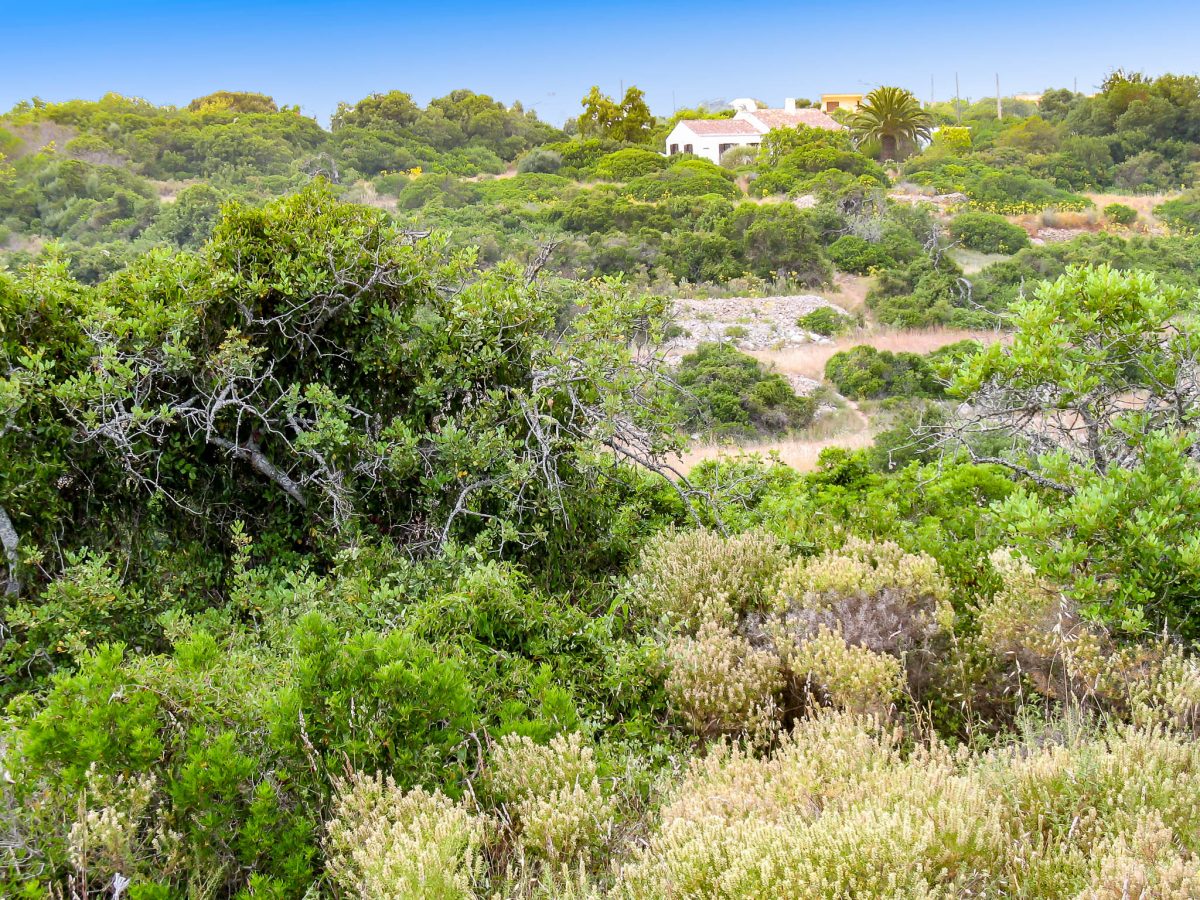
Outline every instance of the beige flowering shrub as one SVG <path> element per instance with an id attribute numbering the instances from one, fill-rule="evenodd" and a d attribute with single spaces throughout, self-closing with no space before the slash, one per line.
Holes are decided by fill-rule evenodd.
<path id="1" fill-rule="evenodd" d="M 981 640 L 998 658 L 1012 665 L 1014 674 L 1021 674 L 1046 696 L 1098 704 L 1143 726 L 1165 725 L 1194 734 L 1200 729 L 1200 663 L 1167 639 L 1120 646 L 1102 625 L 1082 620 L 1075 602 L 1039 578 L 1028 563 L 1004 549 L 992 553 L 991 562 L 1003 581 L 1000 591 L 980 606 L 976 616 Z"/>
<path id="2" fill-rule="evenodd" d="M 1126 690 L 1132 721 L 1143 726 L 1164 725 L 1195 736 L 1200 735 L 1200 664 L 1195 657 L 1185 655 L 1179 647 L 1164 642 L 1154 648 L 1156 652 L 1151 662 L 1145 665 L 1142 677 L 1127 677 Z M 1125 673 L 1129 671 L 1129 666 L 1120 666 Z"/>
<path id="3" fill-rule="evenodd" d="M 667 800 L 645 844 L 619 872 L 617 893 L 626 897 L 820 898 L 827 897 L 1093 897 L 1195 897 L 1200 833 L 1200 748 L 1184 736 L 1162 730 L 1121 728 L 1097 732 L 1060 725 L 1016 745 L 987 752 L 919 744 L 903 752 L 899 731 L 883 730 L 875 719 L 830 712 L 805 720 L 766 758 L 726 745 L 691 765 Z"/>
<path id="4" fill-rule="evenodd" d="M 438 792 L 431 793 L 419 787 L 405 792 L 389 777 L 358 773 L 345 780 L 336 781 L 337 795 L 326 836 L 327 873 L 346 896 L 372 900 L 458 900 L 475 896 L 474 885 L 481 868 L 480 846 L 484 833 L 484 822 L 461 805 Z"/>
<path id="5" fill-rule="evenodd" d="M 502 803 L 525 851 L 532 856 L 556 864 L 571 860 L 587 860 L 604 844 L 614 824 L 615 805 L 605 791 L 598 772 L 594 751 L 579 732 L 557 736 L 544 746 L 524 736 L 506 735 L 499 740 L 490 757 L 489 779 L 493 792 Z"/>
<path id="6" fill-rule="evenodd" d="M 987 882 L 986 866 L 1001 853 L 1005 835 L 994 802 L 960 770 L 962 761 L 945 752 L 920 754 L 911 762 L 900 752 L 897 733 L 882 730 L 870 719 L 831 713 L 803 721 L 770 758 L 758 759 L 742 750 L 727 747 L 692 766 L 663 812 L 660 826 L 623 874 L 622 889 L 628 897 L 716 896 L 735 898 L 773 898 L 961 896 Z"/>
<path id="7" fill-rule="evenodd" d="M 991 554 L 991 562 L 1001 579 L 1001 587 L 991 599 L 981 604 L 976 617 L 981 640 L 997 656 L 1015 664 L 1024 675 L 1033 680 L 1039 691 L 1051 697 L 1082 696 L 1096 693 L 1103 688 L 1106 661 L 1111 652 L 1107 635 L 1099 628 L 1083 621 L 1075 604 L 1052 586 L 1042 581 L 1026 561 L 1002 549 Z"/>
<path id="8" fill-rule="evenodd" d="M 907 553 L 895 543 L 849 539 L 843 547 L 795 563 L 780 575 L 775 606 L 783 610 L 786 628 L 798 639 L 816 635 L 822 628 L 840 632 L 848 644 L 883 653 L 898 654 L 928 647 L 934 636 L 953 627 L 953 610 L 949 602 L 949 587 L 936 561 L 928 555 Z"/>
<path id="9" fill-rule="evenodd" d="M 773 536 L 764 532 L 747 532 L 725 538 L 714 532 L 699 529 L 683 532 L 662 532 L 647 542 L 629 586 L 649 614 L 665 620 L 673 627 L 692 632 L 709 621 L 731 624 L 746 611 L 763 609 L 773 596 L 777 577 L 788 562 L 785 547 Z"/>
<path id="10" fill-rule="evenodd" d="M 773 652 L 755 649 L 747 640 L 718 623 L 710 622 L 701 626 L 695 637 L 683 636 L 675 638 L 665 650 L 669 669 L 665 686 L 673 713 L 695 734 L 705 736 L 740 733 L 756 733 L 770 727 L 778 712 L 776 693 L 784 686 L 778 656 Z"/>
<path id="11" fill-rule="evenodd" d="M 75 819 L 68 832 L 67 849 L 71 867 L 78 876 L 90 883 L 103 883 L 117 876 L 133 878 L 145 871 L 145 861 L 156 857 L 160 875 L 180 864 L 179 835 L 167 828 L 155 807 L 156 778 L 152 775 L 103 777 L 93 767 L 88 769 L 86 788 L 79 796 Z"/>
<path id="12" fill-rule="evenodd" d="M 899 658 L 847 643 L 841 634 L 822 626 L 816 636 L 783 648 L 785 668 L 797 679 L 837 708 L 854 713 L 888 715 L 904 684 L 904 666 Z"/>
<path id="13" fill-rule="evenodd" d="M 1120 834 L 1105 841 L 1094 863 L 1096 871 L 1088 887 L 1077 895 L 1076 900 L 1126 900 L 1130 898 L 1144 898 L 1156 900 L 1192 900 L 1200 896 L 1200 862 L 1194 854 L 1184 857 L 1178 852 L 1173 832 L 1165 826 L 1157 813 L 1151 813 L 1138 823 L 1132 834 Z"/>

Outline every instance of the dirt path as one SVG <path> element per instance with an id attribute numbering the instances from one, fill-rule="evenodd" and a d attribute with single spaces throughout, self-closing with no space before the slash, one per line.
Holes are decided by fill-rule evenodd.
<path id="1" fill-rule="evenodd" d="M 678 459 L 678 467 L 685 473 L 704 461 L 739 455 L 744 453 L 777 454 L 781 462 L 803 472 L 815 470 L 821 452 L 828 448 L 835 447 L 851 450 L 869 448 L 875 435 L 868 418 L 852 401 L 846 401 L 848 406 L 822 417 L 801 433 L 780 441 L 755 442 L 738 445 L 700 445 L 692 447 Z"/>

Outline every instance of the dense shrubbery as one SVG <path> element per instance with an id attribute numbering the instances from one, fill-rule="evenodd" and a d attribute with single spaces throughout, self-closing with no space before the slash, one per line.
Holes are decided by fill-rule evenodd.
<path id="1" fill-rule="evenodd" d="M 1119 203 L 1113 203 L 1106 206 L 1103 211 L 1105 218 L 1111 223 L 1123 226 L 1129 226 L 1138 220 L 1138 211 L 1127 205 Z"/>
<path id="2" fill-rule="evenodd" d="M 980 161 L 949 156 L 932 156 L 927 158 L 918 157 L 908 163 L 906 170 L 908 180 L 920 185 L 932 187 L 943 193 L 963 193 L 975 208 L 999 214 L 1015 214 L 1040 211 L 1045 208 L 1078 209 L 1088 206 L 1087 200 L 1019 168 L 999 168 Z"/>
<path id="3" fill-rule="evenodd" d="M 1161 204 L 1155 208 L 1155 215 L 1169 224 L 1172 228 L 1185 233 L 1193 233 L 1200 229 L 1200 192 L 1193 192 Z"/>
<path id="4" fill-rule="evenodd" d="M 904 268 L 887 270 L 880 274 L 867 296 L 867 302 L 880 322 L 902 328 L 917 328 L 935 325 L 951 325 L 957 327 L 984 327 L 994 324 L 996 318 L 976 305 L 970 293 L 970 284 L 947 253 L 935 258 L 920 256 Z"/>
<path id="5" fill-rule="evenodd" d="M 802 328 L 813 333 L 829 337 L 836 336 L 845 332 L 855 325 L 855 320 L 830 306 L 822 306 L 798 318 L 797 325 Z"/>
<path id="6" fill-rule="evenodd" d="M 846 133 L 803 127 L 794 129 L 775 129 L 764 137 L 760 151 L 761 171 L 751 186 L 751 193 L 760 196 L 800 193 L 817 190 L 828 190 L 831 185 L 843 186 L 854 183 L 881 186 L 888 184 L 887 176 L 879 165 L 865 155 L 855 151 Z"/>
<path id="7" fill-rule="evenodd" d="M 945 376 L 939 374 L 939 368 L 958 357 L 974 351 L 979 345 L 973 341 L 962 341 L 944 347 L 925 356 L 916 353 L 883 351 L 864 345 L 840 352 L 831 357 L 826 365 L 826 376 L 842 394 L 853 399 L 878 399 L 886 397 L 944 398 Z"/>
<path id="8" fill-rule="evenodd" d="M 858 274 L 867 274 L 873 270 L 892 266 L 896 263 L 885 247 L 878 243 L 874 243 L 852 234 L 847 234 L 837 239 L 828 249 L 829 258 L 840 270 Z"/>
<path id="9" fill-rule="evenodd" d="M 1139 270 L 1153 272 L 1166 283 L 1190 291 L 1200 290 L 1200 237 L 1180 236 L 1152 238 L 1137 235 L 1127 238 L 1114 234 L 1085 234 L 1066 242 L 1051 243 L 1022 250 L 1011 259 L 994 263 L 972 277 L 972 300 L 991 310 L 1004 310 L 1025 289 L 1041 280 L 1058 278 L 1072 265 L 1093 265 L 1106 264 L 1121 270 Z"/>
<path id="10" fill-rule="evenodd" d="M 761 363 L 728 344 L 701 344 L 696 351 L 683 357 L 676 373 L 676 380 L 680 388 L 679 406 L 686 427 L 719 437 L 750 436 L 760 433 L 781 433 L 809 424 L 815 412 L 815 402 L 811 397 L 797 396 L 785 376 L 767 370 Z"/>
<path id="11" fill-rule="evenodd" d="M 951 262 L 929 211 L 888 205 L 870 171 L 821 170 L 816 206 L 740 203 L 730 174 L 698 159 L 659 164 L 610 140 L 567 141 L 529 153 L 540 126 L 466 91 L 420 109 L 396 92 L 340 110 L 335 139 L 363 165 L 443 142 L 438 169 L 290 192 L 337 156 L 271 175 L 219 175 L 164 202 L 137 167 L 169 162 L 95 125 L 185 119 L 129 100 L 65 105 L 12 127 L 78 127 L 55 149 L 0 165 L 6 223 L 32 222 L 74 241 L 0 277 L 0 894 L 22 897 L 458 897 L 1195 896 L 1199 891 L 1200 666 L 1189 643 L 1200 631 L 1200 470 L 1195 462 L 1198 238 L 1095 235 L 1023 250 L 968 280 Z M 812 420 L 816 401 L 732 346 L 704 344 L 670 373 L 656 354 L 667 306 L 638 281 L 823 280 L 834 252 L 882 254 L 868 302 L 880 321 L 898 325 L 982 322 L 1003 309 L 1013 334 L 986 347 L 952 346 L 926 358 L 857 348 L 830 359 L 829 376 L 848 396 L 877 397 L 892 426 L 866 451 L 826 450 L 810 474 L 747 456 L 681 469 L 682 433 L 782 434 Z M 1055 92 L 1001 124 L 970 108 L 971 141 L 938 139 L 927 153 L 979 153 L 976 164 L 1072 187 L 1086 179 L 1184 168 L 1191 79 L 1113 77 L 1099 99 Z M 254 120 L 268 171 L 274 143 L 298 115 L 259 95 L 220 93 L 198 100 L 187 116 Z M 806 153 L 860 167 L 839 141 L 801 134 L 779 159 Z M 469 181 L 451 174 L 517 159 L 532 160 L 516 178 Z M 684 183 L 729 186 L 697 196 L 655 192 Z M 834 331 L 839 317 L 818 309 L 800 327 Z M 575 283 L 536 271 L 552 271 L 623 276 Z M 605 168 L 625 186 L 576 184 Z M 975 217 L 985 238 L 1004 234 L 994 219 Z M 626 114 L 603 129 L 648 130 Z M 451 225 L 456 236 L 422 236 L 430 223 Z"/>
<path id="12" fill-rule="evenodd" d="M 969 211 L 958 214 L 950 223 L 949 229 L 952 239 L 960 243 L 965 247 L 985 253 L 1012 254 L 1029 245 L 1028 235 L 1022 228 L 1009 222 L 1002 216 L 983 212 Z"/>

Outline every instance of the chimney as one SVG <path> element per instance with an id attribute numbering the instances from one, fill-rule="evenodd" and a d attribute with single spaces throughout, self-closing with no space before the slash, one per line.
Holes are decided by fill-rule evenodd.
<path id="1" fill-rule="evenodd" d="M 785 98 L 784 109 L 789 112 L 796 112 L 796 99 L 789 97 L 790 98 Z"/>

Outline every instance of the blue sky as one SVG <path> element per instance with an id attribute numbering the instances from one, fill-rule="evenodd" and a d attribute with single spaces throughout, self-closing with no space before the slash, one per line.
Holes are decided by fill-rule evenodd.
<path id="1" fill-rule="evenodd" d="M 468 87 L 510 102 L 518 98 L 555 124 L 577 111 L 579 99 L 593 83 L 615 95 L 623 84 L 643 87 L 655 113 L 709 99 L 754 96 L 776 105 L 785 97 L 864 89 L 880 83 L 900 84 L 927 98 L 932 75 L 937 99 L 952 97 L 956 70 L 964 97 L 992 95 L 997 71 L 1004 94 L 1077 84 L 1090 92 L 1111 67 L 1194 74 L 1199 66 L 1200 3 L 1190 0 L 1146 0 L 1140 4 L 1102 0 L 888 3 L 864 0 L 741 3 L 703 1 L 572 3 L 564 2 L 448 3 L 344 2 L 114 2 L 66 0 L 50 5 L 0 0 L 0 110 L 34 94 L 51 100 L 97 97 L 109 90 L 176 105 L 217 89 L 260 90 L 325 122 L 339 100 L 353 101 L 373 91 L 401 88 L 423 103 L 454 88 Z"/>

